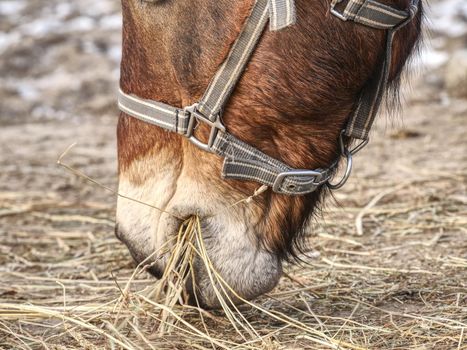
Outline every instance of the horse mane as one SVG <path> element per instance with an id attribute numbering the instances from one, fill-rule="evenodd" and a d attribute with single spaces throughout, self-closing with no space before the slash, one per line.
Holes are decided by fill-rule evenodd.
<path id="1" fill-rule="evenodd" d="M 390 112 L 389 115 L 400 112 L 401 108 L 400 89 L 402 80 L 407 72 L 407 68 L 414 59 L 420 56 L 420 51 L 423 41 L 421 26 L 425 16 L 422 2 L 420 0 L 419 10 L 413 21 L 409 23 L 406 27 L 401 28 L 397 34 L 394 43 L 397 54 L 393 61 L 389 83 L 386 89 L 384 102 L 386 103 L 381 107 L 385 107 L 386 111 Z"/>

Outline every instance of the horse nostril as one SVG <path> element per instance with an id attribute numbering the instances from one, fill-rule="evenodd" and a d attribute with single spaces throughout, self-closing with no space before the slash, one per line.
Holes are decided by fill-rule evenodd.
<path id="1" fill-rule="evenodd" d="M 148 253 L 144 249 L 144 244 L 139 243 L 137 240 L 131 239 L 127 232 L 123 229 L 117 224 L 115 226 L 115 235 L 119 241 L 126 245 L 130 254 L 135 262 L 138 264 L 146 258 Z"/>
<path id="2" fill-rule="evenodd" d="M 153 276 L 157 278 L 157 279 L 161 279 L 163 275 L 163 271 L 158 267 L 154 265 L 151 265 L 145 270 Z"/>
<path id="3" fill-rule="evenodd" d="M 203 299 L 199 290 L 195 291 L 193 287 L 193 285 L 191 277 L 186 281 L 185 288 L 185 294 L 183 302 L 190 306 L 199 307 L 206 310 L 211 309 L 203 300 Z"/>
<path id="4" fill-rule="evenodd" d="M 118 223 L 114 225 L 116 226 L 115 227 L 114 232 L 117 239 L 121 242 L 123 242 L 121 236 Z"/>

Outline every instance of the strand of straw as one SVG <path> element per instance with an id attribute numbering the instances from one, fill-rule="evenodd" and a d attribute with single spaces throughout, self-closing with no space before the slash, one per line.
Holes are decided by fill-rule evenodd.
<path id="1" fill-rule="evenodd" d="M 69 165 L 63 162 L 63 158 L 69 153 L 71 149 L 75 147 L 78 144 L 76 142 L 68 146 L 65 150 L 59 157 L 56 162 L 57 164 L 76 176 L 80 177 L 93 184 L 113 194 L 118 197 L 146 206 L 159 211 L 163 213 L 167 214 L 181 221 L 185 221 L 185 218 L 180 217 L 170 212 L 151 204 L 123 194 L 118 191 L 111 188 L 92 178 L 81 171 L 76 169 Z M 213 217 L 231 208 L 243 203 L 250 204 L 254 198 L 260 195 L 265 192 L 269 187 L 265 185 L 263 185 L 255 190 L 253 194 L 236 202 L 235 202 L 218 212 L 206 217 Z"/>
<path id="2" fill-rule="evenodd" d="M 117 196 L 137 203 L 143 205 L 147 206 L 174 217 L 180 220 L 184 220 L 183 219 L 173 214 L 155 206 L 150 204 L 128 196 L 124 195 L 113 189 L 103 184 L 92 178 L 80 171 L 72 167 L 65 163 L 63 163 L 63 159 L 67 154 L 77 143 L 73 143 L 61 154 L 57 161 L 58 165 L 66 169 L 73 174 L 84 179 L 89 182 L 94 184 Z"/>
<path id="3" fill-rule="evenodd" d="M 64 163 L 63 159 L 75 144 L 71 144 L 57 160 L 57 164 L 63 167 L 72 173 L 118 196 L 152 208 L 172 216 L 183 221 L 177 237 L 177 241 L 167 263 L 162 279 L 158 285 L 152 292 L 158 300 L 164 286 L 170 287 L 166 292 L 166 297 L 163 304 L 157 303 L 145 296 L 139 295 L 144 301 L 158 307 L 161 312 L 160 318 L 159 335 L 163 335 L 171 327 L 175 326 L 174 321 L 180 322 L 197 334 L 209 339 L 212 346 L 224 347 L 222 343 L 215 340 L 185 321 L 172 310 L 175 304 L 180 298 L 183 291 L 183 281 L 190 269 L 193 274 L 192 261 L 192 252 L 196 253 L 204 264 L 212 287 L 219 302 L 227 318 L 236 331 L 245 342 L 249 342 L 245 337 L 241 329 L 246 332 L 253 340 L 262 338 L 239 310 L 230 296 L 234 296 L 238 300 L 254 308 L 271 317 L 288 325 L 306 332 L 312 335 L 309 339 L 321 345 L 334 347 L 342 345 L 352 349 L 361 349 L 354 345 L 336 341 L 325 334 L 292 319 L 284 314 L 271 312 L 241 297 L 219 274 L 214 268 L 209 258 L 201 232 L 201 226 L 199 217 L 193 217 L 186 220 L 155 206 L 119 193 L 95 180 L 83 173 Z M 122 292 L 118 305 L 122 306 L 134 278 L 143 266 L 161 251 L 162 246 L 140 263 Z M 266 191 L 268 186 L 261 186 L 250 196 L 240 200 L 223 209 L 227 210 L 242 203 L 250 204 L 253 199 Z M 173 283 L 168 283 L 172 280 L 179 280 L 179 286 Z M 194 231 L 195 246 L 191 243 Z M 173 317 L 173 321 L 169 322 L 169 317 Z M 315 337 L 325 339 L 328 343 Z M 121 311 L 120 306 L 116 319 Z M 165 246 L 170 242 L 168 241 L 163 245 Z M 191 280 L 195 281 L 194 275 Z M 194 291 L 196 296 L 196 285 Z"/>
<path id="4" fill-rule="evenodd" d="M 219 283 L 224 285 L 229 291 L 233 295 L 239 300 L 248 305 L 279 321 L 283 322 L 308 333 L 325 339 L 333 345 L 336 349 L 342 346 L 357 350 L 364 349 L 358 346 L 341 341 L 337 341 L 323 333 L 305 325 L 280 312 L 271 312 L 256 304 L 245 299 L 236 292 L 215 269 L 207 254 L 207 251 L 202 238 L 201 234 L 201 228 L 199 218 L 196 218 L 197 222 L 197 236 L 201 236 L 201 238 L 196 242 L 200 243 L 200 248 L 202 253 L 203 261 L 207 269 L 211 270 Z M 327 344 L 321 340 L 310 337 L 310 340 L 313 340 L 321 345 L 329 346 L 331 344 Z"/>

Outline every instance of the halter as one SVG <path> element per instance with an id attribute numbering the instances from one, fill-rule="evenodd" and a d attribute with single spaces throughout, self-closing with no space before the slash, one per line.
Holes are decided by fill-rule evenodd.
<path id="1" fill-rule="evenodd" d="M 326 184 L 333 189 L 341 188 L 349 177 L 352 167 L 352 156 L 369 143 L 368 135 L 381 102 L 383 94 L 387 85 L 392 54 L 392 44 L 395 33 L 413 19 L 418 10 L 419 0 L 412 0 L 408 9 L 403 11 L 383 4 L 375 0 L 349 0 L 345 6 L 345 0 L 331 0 L 331 13 L 342 21 L 352 21 L 373 28 L 387 31 L 385 57 L 377 72 L 377 77 L 362 90 L 346 126 L 341 132 L 339 140 L 341 155 L 347 161 L 345 175 L 337 184 L 329 184 L 337 166 L 338 160 L 327 168 L 309 170 L 292 168 L 280 161 L 243 142 L 228 132 L 221 119 L 221 113 L 247 65 L 268 21 L 271 31 L 276 31 L 294 24 L 296 20 L 295 5 L 294 0 L 256 0 L 250 15 L 229 54 L 213 78 L 201 100 L 193 105 L 183 108 L 174 107 L 157 101 L 144 99 L 124 92 L 120 89 L 118 102 L 120 110 L 130 116 L 186 137 L 195 145 L 204 151 L 214 153 L 225 158 L 222 174 L 223 178 L 258 182 L 272 188 L 274 192 L 289 195 L 301 195 L 313 192 L 320 186 Z M 210 134 L 207 143 L 202 142 L 193 133 L 198 124 L 207 124 L 210 128 Z M 361 140 L 355 148 L 349 149 L 344 141 L 344 136 L 351 140 Z"/>

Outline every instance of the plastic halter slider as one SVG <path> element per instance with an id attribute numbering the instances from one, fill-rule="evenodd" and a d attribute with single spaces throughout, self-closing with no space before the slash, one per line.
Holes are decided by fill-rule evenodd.
<path id="1" fill-rule="evenodd" d="M 203 150 L 211 153 L 215 153 L 212 148 L 213 145 L 219 132 L 220 131 L 225 133 L 226 131 L 225 127 L 222 122 L 219 114 L 217 115 L 215 120 L 211 121 L 198 111 L 198 102 L 192 105 L 184 108 L 184 112 L 189 116 L 188 128 L 187 129 L 186 136 L 189 140 L 191 142 L 198 147 Z M 195 130 L 201 121 L 211 127 L 208 143 L 205 143 L 198 139 L 194 134 L 194 130 Z"/>

